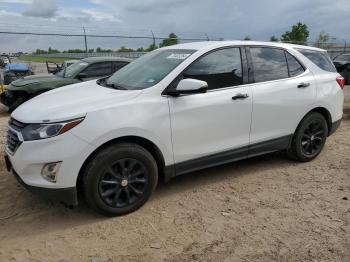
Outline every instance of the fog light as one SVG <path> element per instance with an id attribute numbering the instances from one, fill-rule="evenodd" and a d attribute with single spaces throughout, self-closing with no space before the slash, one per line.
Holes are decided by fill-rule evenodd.
<path id="1" fill-rule="evenodd" d="M 62 162 L 55 162 L 53 163 L 48 163 L 43 166 L 41 173 L 42 177 L 46 180 L 53 183 L 56 183 L 56 176 L 58 172 Z"/>

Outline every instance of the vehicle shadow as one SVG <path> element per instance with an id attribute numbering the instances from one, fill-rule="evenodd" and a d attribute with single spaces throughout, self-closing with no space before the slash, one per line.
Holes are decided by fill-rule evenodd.
<path id="1" fill-rule="evenodd" d="M 2 205 L 0 199 L 0 242 L 3 237 L 8 240 L 29 235 L 45 234 L 49 232 L 64 230 L 84 225 L 104 222 L 108 223 L 113 222 L 123 223 L 132 220 L 141 219 L 146 216 L 152 216 L 152 210 L 156 209 L 160 203 L 175 194 L 183 194 L 194 189 L 199 190 L 203 187 L 227 180 L 232 182 L 232 178 L 253 175 L 260 170 L 272 170 L 276 168 L 282 168 L 298 164 L 287 159 L 284 153 L 279 152 L 270 154 L 223 165 L 191 173 L 174 178 L 166 184 L 160 183 L 155 193 L 147 204 L 139 210 L 126 216 L 110 218 L 99 215 L 94 212 L 88 207 L 84 201 L 80 201 L 79 206 L 69 209 L 61 204 L 49 202 L 35 196 L 28 192 L 18 184 L 15 178 L 7 179 L 8 186 L 17 196 L 13 203 L 7 206 Z"/>

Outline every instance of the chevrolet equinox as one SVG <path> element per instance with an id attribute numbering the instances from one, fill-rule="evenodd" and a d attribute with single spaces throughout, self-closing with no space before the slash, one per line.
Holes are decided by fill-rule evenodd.
<path id="1" fill-rule="evenodd" d="M 188 43 L 162 48 L 149 53 L 134 61 L 109 77 L 71 85 L 45 93 L 23 104 L 13 112 L 9 121 L 5 158 L 7 167 L 20 183 L 31 191 L 70 205 L 78 205 L 77 191 L 82 193 L 90 207 L 105 215 L 122 215 L 136 210 L 146 202 L 154 191 L 159 179 L 166 181 L 178 175 L 213 166 L 276 151 L 284 150 L 291 157 L 298 161 L 305 162 L 314 159 L 322 150 L 328 137 L 339 127 L 342 117 L 344 78 L 339 75 L 326 52 L 317 48 L 287 44 L 246 41 L 229 41 L 209 42 Z"/>

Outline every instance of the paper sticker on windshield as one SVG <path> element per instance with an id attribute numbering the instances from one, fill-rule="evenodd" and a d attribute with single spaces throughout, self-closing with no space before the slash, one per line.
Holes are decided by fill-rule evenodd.
<path id="1" fill-rule="evenodd" d="M 172 54 L 168 56 L 167 59 L 176 59 L 183 60 L 190 56 L 192 54 Z"/>

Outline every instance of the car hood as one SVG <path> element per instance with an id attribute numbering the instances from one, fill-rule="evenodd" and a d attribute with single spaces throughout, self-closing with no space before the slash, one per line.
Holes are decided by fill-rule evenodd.
<path id="1" fill-rule="evenodd" d="M 37 75 L 29 76 L 16 80 L 11 83 L 13 87 L 20 87 L 32 84 L 36 84 L 41 83 L 55 81 L 64 80 L 64 78 L 51 74 L 45 74 L 41 75 Z"/>
<path id="2" fill-rule="evenodd" d="M 24 123 L 38 123 L 57 122 L 82 117 L 88 113 L 94 111 L 106 109 L 112 107 L 118 106 L 118 103 L 122 103 L 134 98 L 140 94 L 143 90 L 117 90 L 100 86 L 96 84 L 96 80 L 85 82 L 67 86 L 47 92 L 32 99 L 26 102 L 20 106 L 10 115 L 17 120 Z"/>

